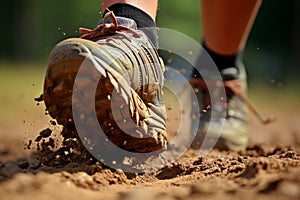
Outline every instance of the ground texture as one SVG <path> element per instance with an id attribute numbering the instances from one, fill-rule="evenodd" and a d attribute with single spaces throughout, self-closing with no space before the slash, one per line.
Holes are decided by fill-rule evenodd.
<path id="1" fill-rule="evenodd" d="M 112 170 L 107 168 L 100 163 L 83 155 L 68 154 L 62 149 L 58 152 L 49 151 L 37 152 L 35 140 L 41 130 L 50 129 L 43 132 L 37 140 L 43 141 L 51 132 L 52 136 L 59 135 L 60 128 L 44 116 L 44 109 L 43 105 L 38 106 L 30 104 L 15 108 L 22 111 L 15 111 L 16 115 L 6 116 L 1 115 L 0 142 L 0 199 L 83 199 L 116 199 L 120 200 L 145 199 L 172 199 L 176 200 L 191 199 L 300 199 L 300 131 L 297 106 L 297 101 L 286 102 L 284 98 L 280 99 L 282 94 L 275 94 L 269 98 L 277 98 L 277 101 L 257 101 L 263 112 L 278 116 L 278 121 L 274 124 L 266 127 L 257 123 L 254 119 L 250 118 L 250 143 L 245 152 L 234 152 L 214 150 L 206 157 L 199 157 L 197 150 L 190 150 L 181 158 L 169 166 L 149 174 L 128 174 L 120 170 Z M 48 146 L 56 146 L 56 141 L 46 139 Z M 1 103 L 9 106 L 10 99 L 1 98 Z M 18 103 L 22 102 L 24 97 L 16 96 Z M 172 120 L 168 120 L 169 126 L 172 126 Z"/>

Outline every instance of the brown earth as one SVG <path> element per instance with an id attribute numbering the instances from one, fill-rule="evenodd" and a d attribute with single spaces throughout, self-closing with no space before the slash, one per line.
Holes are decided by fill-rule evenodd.
<path id="1" fill-rule="evenodd" d="M 122 200 L 137 199 L 172 199 L 176 200 L 187 199 L 300 199 L 300 135 L 299 106 L 297 100 L 286 101 L 283 92 L 279 94 L 275 93 L 268 97 L 264 96 L 264 101 L 254 98 L 255 103 L 261 108 L 263 113 L 270 113 L 279 119 L 276 123 L 266 126 L 261 125 L 254 119 L 250 118 L 250 137 L 251 141 L 245 152 L 234 152 L 214 150 L 205 157 L 199 157 L 197 150 L 189 150 L 182 158 L 171 165 L 157 171 L 147 174 L 131 174 L 125 173 L 121 170 L 112 170 L 107 168 L 100 163 L 84 155 L 71 154 L 60 149 L 60 152 L 46 151 L 39 153 L 35 150 L 28 150 L 28 146 L 32 147 L 28 141 L 35 139 L 41 129 L 50 129 L 43 132 L 38 140 L 43 141 L 43 137 L 47 138 L 52 130 L 52 136 L 58 136 L 61 128 L 44 115 L 44 106 L 37 107 L 26 105 L 21 114 L 15 120 L 15 124 L 1 122 L 0 135 L 0 199 L 102 199 L 118 199 Z M 49 145 L 56 145 L 60 142 L 47 140 Z M 267 101 L 269 97 L 278 101 Z M 168 126 L 172 126 L 171 122 L 175 120 L 170 119 Z"/>

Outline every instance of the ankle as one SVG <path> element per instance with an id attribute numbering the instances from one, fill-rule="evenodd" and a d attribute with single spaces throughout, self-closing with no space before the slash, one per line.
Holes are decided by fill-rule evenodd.
<path id="1" fill-rule="evenodd" d="M 228 80 L 237 79 L 240 73 L 240 71 L 239 67 L 241 62 L 242 52 L 239 52 L 235 54 L 229 55 L 223 55 L 216 52 L 210 49 L 206 46 L 205 42 L 203 42 L 203 47 L 207 52 L 215 63 L 222 76 L 224 80 Z"/>

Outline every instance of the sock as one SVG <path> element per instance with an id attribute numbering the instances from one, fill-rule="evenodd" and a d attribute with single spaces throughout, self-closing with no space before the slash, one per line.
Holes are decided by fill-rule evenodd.
<path id="1" fill-rule="evenodd" d="M 138 28 L 142 28 L 145 33 L 149 38 L 157 49 L 158 45 L 158 37 L 157 33 L 156 24 L 152 17 L 142 10 L 136 7 L 129 4 L 121 3 L 116 3 L 118 4 L 114 4 L 107 8 L 111 11 L 113 11 L 116 16 L 125 17 L 131 19 L 133 19 L 136 23 Z M 104 16 L 106 13 L 105 11 Z"/>
<path id="2" fill-rule="evenodd" d="M 215 63 L 222 75 L 224 80 L 226 80 L 237 79 L 239 74 L 239 64 L 241 61 L 241 57 L 242 53 L 239 52 L 239 53 L 231 55 L 222 55 L 215 52 L 211 50 L 203 43 L 203 47 L 211 57 Z"/>

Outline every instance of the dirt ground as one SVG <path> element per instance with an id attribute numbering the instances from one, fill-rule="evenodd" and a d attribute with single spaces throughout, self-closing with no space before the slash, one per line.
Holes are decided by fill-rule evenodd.
<path id="1" fill-rule="evenodd" d="M 35 199 L 39 200 L 46 199 L 112 199 L 116 200 L 151 199 L 181 200 L 188 199 L 300 199 L 300 134 L 299 107 L 297 99 L 285 100 L 284 91 L 267 95 L 263 92 L 253 95 L 254 102 L 264 113 L 273 115 L 278 118 L 276 123 L 266 126 L 261 125 L 251 116 L 250 121 L 250 143 L 245 152 L 234 152 L 214 150 L 205 157 L 199 157 L 197 150 L 189 150 L 182 158 L 171 165 L 157 171 L 147 174 L 131 174 L 125 173 L 121 170 L 111 170 L 105 167 L 100 163 L 90 159 L 80 159 L 78 156 L 61 163 L 57 155 L 51 154 L 59 161 L 46 162 L 44 158 L 50 155 L 36 153 L 36 149 L 32 150 L 27 149 L 29 139 L 34 140 L 40 130 L 47 128 L 53 130 L 53 134 L 59 134 L 60 128 L 53 124 L 48 117 L 44 115 L 44 105 L 36 106 L 36 103 L 26 104 L 13 116 L 1 116 L 0 137 L 0 199 Z M 7 99 L 0 99 L 2 104 L 9 103 Z M 14 123 L 4 121 L 8 118 L 14 119 Z"/>

